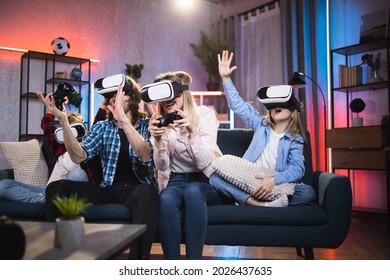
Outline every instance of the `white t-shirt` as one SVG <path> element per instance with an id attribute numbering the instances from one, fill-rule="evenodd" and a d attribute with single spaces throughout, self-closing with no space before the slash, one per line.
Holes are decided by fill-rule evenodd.
<path id="1" fill-rule="evenodd" d="M 73 162 L 70 157 L 67 151 L 63 155 L 59 156 L 51 174 L 51 175 L 47 183 L 47 185 L 51 183 L 52 182 L 57 181 L 63 179 L 67 179 L 72 172 L 76 177 L 71 179 L 79 181 L 88 181 L 88 179 L 87 174 L 83 170 L 80 165 Z"/>
<path id="2" fill-rule="evenodd" d="M 267 168 L 271 170 L 275 170 L 276 168 L 276 162 L 278 150 L 279 140 L 283 137 L 285 133 L 279 134 L 275 133 L 272 129 L 271 132 L 270 139 L 260 157 L 256 160 L 256 164 L 257 164 L 262 167 Z"/>

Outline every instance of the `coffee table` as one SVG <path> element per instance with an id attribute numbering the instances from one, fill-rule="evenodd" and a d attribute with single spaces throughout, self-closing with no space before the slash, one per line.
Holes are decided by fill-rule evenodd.
<path id="1" fill-rule="evenodd" d="M 131 244 L 139 242 L 142 244 L 143 235 L 146 230 L 146 225 L 126 224 L 95 224 L 85 223 L 85 243 L 83 247 L 78 249 L 59 249 L 54 247 L 54 231 L 55 223 L 45 222 L 24 222 L 18 221 L 17 223 L 23 228 L 26 238 L 26 249 L 23 259 L 41 259 L 45 260 L 54 259 L 71 259 L 76 260 L 109 259 L 129 248 Z M 138 255 L 142 256 L 142 246 L 137 246 L 139 249 Z"/>

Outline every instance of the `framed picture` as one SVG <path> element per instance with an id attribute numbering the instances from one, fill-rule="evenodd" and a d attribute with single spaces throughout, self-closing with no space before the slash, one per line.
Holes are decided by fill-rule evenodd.
<path id="1" fill-rule="evenodd" d="M 388 9 L 369 14 L 361 16 L 360 33 L 360 43 L 364 43 L 369 42 L 388 37 L 390 37 L 390 32 L 389 28 L 390 24 L 390 7 Z"/>

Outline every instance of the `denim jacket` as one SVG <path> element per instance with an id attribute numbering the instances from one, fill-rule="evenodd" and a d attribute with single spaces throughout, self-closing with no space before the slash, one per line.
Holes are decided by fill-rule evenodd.
<path id="1" fill-rule="evenodd" d="M 254 130 L 254 136 L 243 158 L 251 162 L 255 162 L 259 158 L 266 146 L 270 138 L 272 128 L 265 125 L 267 120 L 257 112 L 255 108 L 240 97 L 232 81 L 229 81 L 223 84 L 226 96 L 229 106 L 248 126 Z M 277 174 L 274 177 L 276 184 L 299 182 L 305 172 L 303 153 L 303 139 L 301 135 L 297 135 L 295 140 L 287 131 L 280 141 L 278 148 L 276 167 Z"/>

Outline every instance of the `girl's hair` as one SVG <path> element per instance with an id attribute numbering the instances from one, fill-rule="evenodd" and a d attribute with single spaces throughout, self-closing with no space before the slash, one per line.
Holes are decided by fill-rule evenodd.
<path id="1" fill-rule="evenodd" d="M 290 133 L 294 140 L 295 140 L 297 135 L 299 134 L 302 136 L 304 143 L 301 143 L 305 146 L 303 147 L 306 148 L 306 139 L 304 131 L 303 133 L 303 128 L 300 117 L 300 112 L 303 112 L 303 104 L 301 101 L 300 104 L 299 112 L 298 112 L 297 108 L 291 109 L 292 113 L 291 119 L 289 124 L 286 130 Z M 273 128 L 275 124 L 270 112 L 270 110 L 268 110 L 268 117 L 265 118 L 266 122 L 265 124 L 266 126 L 270 126 Z"/>
<path id="2" fill-rule="evenodd" d="M 186 90 L 182 92 L 183 100 L 183 106 L 182 110 L 186 113 L 190 121 L 196 125 L 198 124 L 198 116 L 196 113 L 196 104 L 190 91 Z M 183 85 L 188 85 L 192 82 L 192 78 L 187 72 L 181 71 L 173 71 L 175 72 L 170 72 L 159 74 L 156 78 L 155 82 L 164 80 L 168 80 L 178 82 Z M 157 114 L 160 116 L 166 115 L 164 107 L 158 102 L 157 110 Z"/>
<path id="3" fill-rule="evenodd" d="M 70 124 L 77 123 L 77 122 L 82 123 L 84 124 L 84 120 L 82 116 L 79 114 L 75 112 L 71 112 L 68 116 L 69 117 L 67 117 Z"/>
<path id="4" fill-rule="evenodd" d="M 139 86 L 136 81 L 132 78 L 128 76 L 124 77 L 129 84 L 130 84 L 131 88 L 127 90 L 125 90 L 125 95 L 130 96 L 130 97 L 129 101 L 127 105 L 130 110 L 132 118 L 131 121 L 133 125 L 138 121 L 139 117 L 147 117 L 147 113 L 139 110 L 139 105 L 141 101 L 141 90 Z M 109 110 L 108 114 L 108 118 L 112 120 L 113 119 L 113 115 Z"/>

